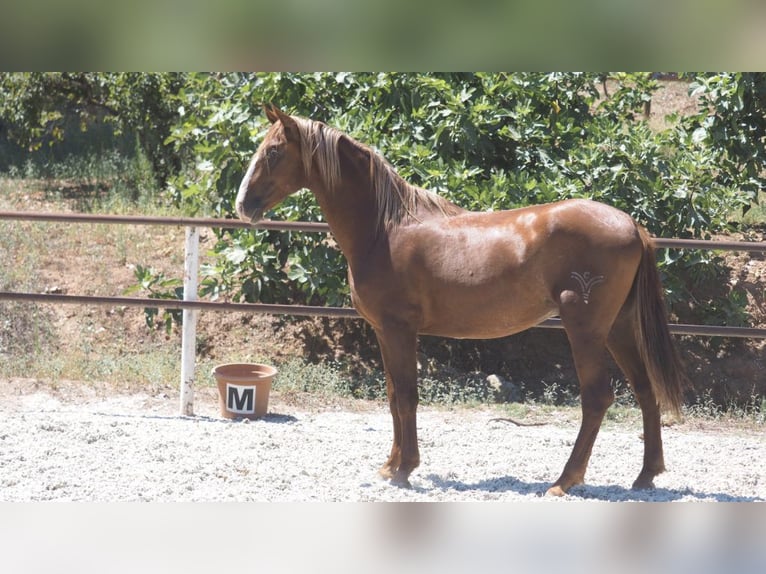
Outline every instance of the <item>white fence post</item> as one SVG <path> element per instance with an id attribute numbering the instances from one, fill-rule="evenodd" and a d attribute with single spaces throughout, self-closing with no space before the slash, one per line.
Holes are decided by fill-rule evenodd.
<path id="1" fill-rule="evenodd" d="M 193 416 L 194 387 L 196 352 L 196 327 L 198 310 L 192 309 L 183 309 L 182 339 L 182 353 L 180 403 L 180 416 Z M 199 259 L 199 233 L 197 227 L 187 227 L 185 238 L 184 291 L 184 301 L 192 301 L 197 300 Z"/>

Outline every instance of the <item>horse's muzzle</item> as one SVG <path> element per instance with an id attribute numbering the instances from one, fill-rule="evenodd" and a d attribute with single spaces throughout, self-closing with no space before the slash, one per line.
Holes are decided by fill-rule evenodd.
<path id="1" fill-rule="evenodd" d="M 253 224 L 257 223 L 261 219 L 263 218 L 264 211 L 262 207 L 255 205 L 247 205 L 247 201 L 237 201 L 235 206 L 237 214 L 240 220 Z"/>

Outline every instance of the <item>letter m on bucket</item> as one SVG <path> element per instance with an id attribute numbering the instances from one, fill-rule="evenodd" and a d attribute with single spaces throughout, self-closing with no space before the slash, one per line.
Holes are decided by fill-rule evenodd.
<path id="1" fill-rule="evenodd" d="M 256 388 L 253 386 L 243 386 L 227 384 L 226 389 L 226 407 L 228 411 L 238 414 L 253 414 L 255 411 L 255 396 Z"/>

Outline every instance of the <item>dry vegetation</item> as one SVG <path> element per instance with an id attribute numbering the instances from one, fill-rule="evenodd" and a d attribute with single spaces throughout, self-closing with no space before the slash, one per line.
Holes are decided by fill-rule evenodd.
<path id="1" fill-rule="evenodd" d="M 174 387 L 177 383 L 180 336 L 176 328 L 169 334 L 162 328 L 148 329 L 142 309 L 118 307 L 37 305 L 24 308 L 17 303 L 3 303 L 3 321 L 13 322 L 0 340 L 2 375 L 6 377 L 59 378 L 89 381 L 108 379 L 120 387 Z M 183 277 L 184 228 L 139 226 L 17 222 L 2 221 L 3 282 L 5 289 L 44 293 L 120 296 L 136 282 L 134 271 L 137 265 L 150 266 L 170 277 Z M 271 321 L 262 317 L 241 314 L 213 313 L 201 315 L 199 331 L 200 371 L 215 361 L 262 359 L 277 360 L 284 354 L 301 353 L 298 344 L 291 348 L 272 332 Z M 1 185 L 2 208 L 35 211 L 68 211 L 72 202 L 51 196 L 44 182 L 2 180 Z M 202 250 L 209 239 L 203 233 Z"/>

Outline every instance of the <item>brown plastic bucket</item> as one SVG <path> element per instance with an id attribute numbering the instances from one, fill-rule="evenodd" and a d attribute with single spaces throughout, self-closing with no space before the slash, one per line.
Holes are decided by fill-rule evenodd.
<path id="1" fill-rule="evenodd" d="M 253 363 L 233 363 L 216 366 L 212 372 L 217 383 L 219 394 L 219 404 L 222 417 L 229 419 L 244 418 L 253 420 L 264 416 L 268 410 L 268 404 L 272 381 L 277 372 L 276 368 L 269 365 Z"/>

